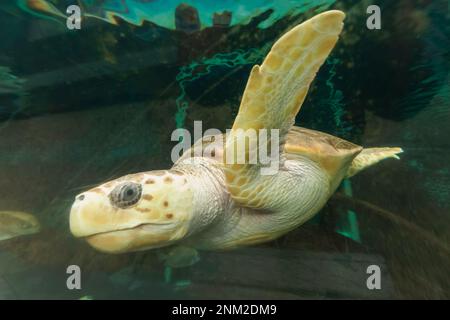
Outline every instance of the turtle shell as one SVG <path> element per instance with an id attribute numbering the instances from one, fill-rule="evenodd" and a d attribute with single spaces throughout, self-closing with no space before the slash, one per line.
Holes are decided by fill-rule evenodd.
<path id="1" fill-rule="evenodd" d="M 287 139 L 284 148 L 287 158 L 294 158 L 299 155 L 309 158 L 318 164 L 332 176 L 343 170 L 347 170 L 354 158 L 362 151 L 362 147 L 342 139 L 319 131 L 293 126 L 287 135 Z"/>
<path id="2" fill-rule="evenodd" d="M 293 126 L 288 132 L 284 146 L 284 151 L 287 159 L 294 159 L 302 156 L 310 159 L 318 164 L 331 175 L 334 175 L 350 165 L 353 159 L 362 151 L 362 147 L 342 139 L 319 131 Z M 214 159 L 220 162 L 223 160 L 223 148 L 225 141 L 225 135 L 220 134 L 205 136 L 197 141 L 190 149 L 186 151 L 178 161 L 181 161 L 192 156 L 201 156 Z"/>

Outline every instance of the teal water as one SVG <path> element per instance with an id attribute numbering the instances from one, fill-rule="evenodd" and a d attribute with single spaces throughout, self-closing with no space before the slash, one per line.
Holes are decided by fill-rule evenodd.
<path id="1" fill-rule="evenodd" d="M 86 296 L 95 299 L 242 298 L 418 298 L 437 299 L 450 298 L 450 237 L 450 147 L 449 143 L 450 97 L 450 30 L 448 1 L 380 1 L 382 24 L 381 30 L 368 30 L 366 25 L 368 1 L 239 0 L 209 1 L 68 0 L 38 1 L 17 0 L 0 3 L 0 211 L 11 210 L 32 213 L 41 223 L 41 232 L 0 241 L 0 299 L 78 299 Z M 189 267 L 170 269 L 162 263 L 160 250 L 113 255 L 98 252 L 69 233 L 69 211 L 76 195 L 103 182 L 129 173 L 168 168 L 172 165 L 170 153 L 175 143 L 169 138 L 175 128 L 193 129 L 194 121 L 203 120 L 203 128 L 217 128 L 223 131 L 232 125 L 251 67 L 261 63 L 273 43 L 285 32 L 305 19 L 328 9 L 340 9 L 346 13 L 345 29 L 336 47 L 317 75 L 295 124 L 323 131 L 364 146 L 401 146 L 404 150 L 400 161 L 386 161 L 344 182 L 335 195 L 313 220 L 273 242 L 227 252 L 201 252 L 197 263 Z M 64 10 L 74 3 L 83 9 L 82 30 L 67 30 Z M 382 272 L 382 289 L 373 291 L 366 288 L 367 265 L 380 264 Z M 185 27 L 176 27 L 175 11 L 182 1 L 197 9 L 198 20 L 185 16 Z M 82 272 L 81 290 L 69 290 L 66 285 L 68 265 L 78 265 Z M 231 21 L 220 20 L 214 27 L 213 14 L 230 11 Z"/>

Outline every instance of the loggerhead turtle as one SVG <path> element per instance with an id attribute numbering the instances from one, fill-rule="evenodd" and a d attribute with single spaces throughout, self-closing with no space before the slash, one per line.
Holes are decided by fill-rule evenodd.
<path id="1" fill-rule="evenodd" d="M 10 239 L 21 236 L 25 235 L 34 234 L 39 232 L 41 227 L 39 221 L 31 214 L 25 212 L 17 211 L 0 211 L 0 241 Z"/>
<path id="2" fill-rule="evenodd" d="M 316 214 L 324 205 L 343 179 L 352 175 L 386 158 L 398 158 L 397 154 L 403 151 L 399 148 L 364 148 L 325 133 L 293 126 L 296 115 L 318 70 L 333 48 L 343 27 L 344 12 L 332 10 L 322 13 L 295 27 L 280 38 L 274 45 L 261 66 L 255 65 L 251 71 L 237 116 L 230 134 L 203 137 L 177 161 L 171 169 L 131 174 L 101 185 L 77 196 L 70 213 L 70 228 L 74 236 L 84 238 L 90 245 L 99 250 L 114 253 L 142 250 L 176 244 L 199 249 L 224 249 L 270 241 L 296 228 Z M 260 175 L 261 164 L 241 164 L 224 161 L 227 149 L 237 138 L 237 129 L 253 129 L 257 131 L 263 128 L 280 130 L 278 173 L 271 175 Z M 213 141 L 216 145 L 215 151 L 207 155 L 191 157 L 191 150 L 201 144 L 206 149 Z M 246 156 L 251 151 L 248 143 L 245 148 Z"/>

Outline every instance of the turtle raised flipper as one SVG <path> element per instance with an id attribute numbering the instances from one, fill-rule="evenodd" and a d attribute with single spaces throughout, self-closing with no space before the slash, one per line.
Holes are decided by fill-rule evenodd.
<path id="1" fill-rule="evenodd" d="M 310 85 L 320 67 L 324 62 L 335 45 L 343 26 L 344 12 L 334 10 L 322 13 L 299 25 L 282 36 L 273 46 L 261 66 L 255 65 L 252 70 L 241 102 L 240 109 L 227 140 L 225 153 L 226 157 L 225 170 L 226 182 L 230 193 L 234 200 L 244 206 L 255 208 L 271 208 L 271 203 L 266 202 L 271 198 L 264 196 L 274 191 L 270 189 L 280 187 L 273 183 L 273 179 L 259 174 L 260 164 L 239 163 L 237 156 L 239 151 L 233 153 L 237 145 L 245 145 L 245 160 L 252 159 L 250 153 L 258 154 L 261 147 L 268 148 L 259 141 L 253 145 L 250 141 L 246 144 L 244 139 L 252 139 L 241 131 L 251 129 L 259 133 L 261 129 L 279 129 L 280 150 L 285 140 L 286 135 L 292 126 L 296 116 L 304 100 Z"/>

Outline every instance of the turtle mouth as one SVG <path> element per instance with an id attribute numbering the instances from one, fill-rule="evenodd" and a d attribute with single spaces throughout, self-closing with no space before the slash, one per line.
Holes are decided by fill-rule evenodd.
<path id="1" fill-rule="evenodd" d="M 116 234 L 125 233 L 131 231 L 158 231 L 159 227 L 163 226 L 175 225 L 172 223 L 143 223 L 132 227 L 126 228 L 107 231 L 101 232 L 96 233 L 80 237 L 81 238 L 86 240 L 90 240 L 100 236 L 112 235 Z"/>
<path id="2" fill-rule="evenodd" d="M 175 223 L 145 223 L 134 227 L 97 233 L 82 237 L 85 240 L 94 248 L 100 251 L 108 253 L 119 253 L 144 250 L 151 248 L 155 248 L 164 246 L 173 241 L 173 236 L 176 232 Z"/>

